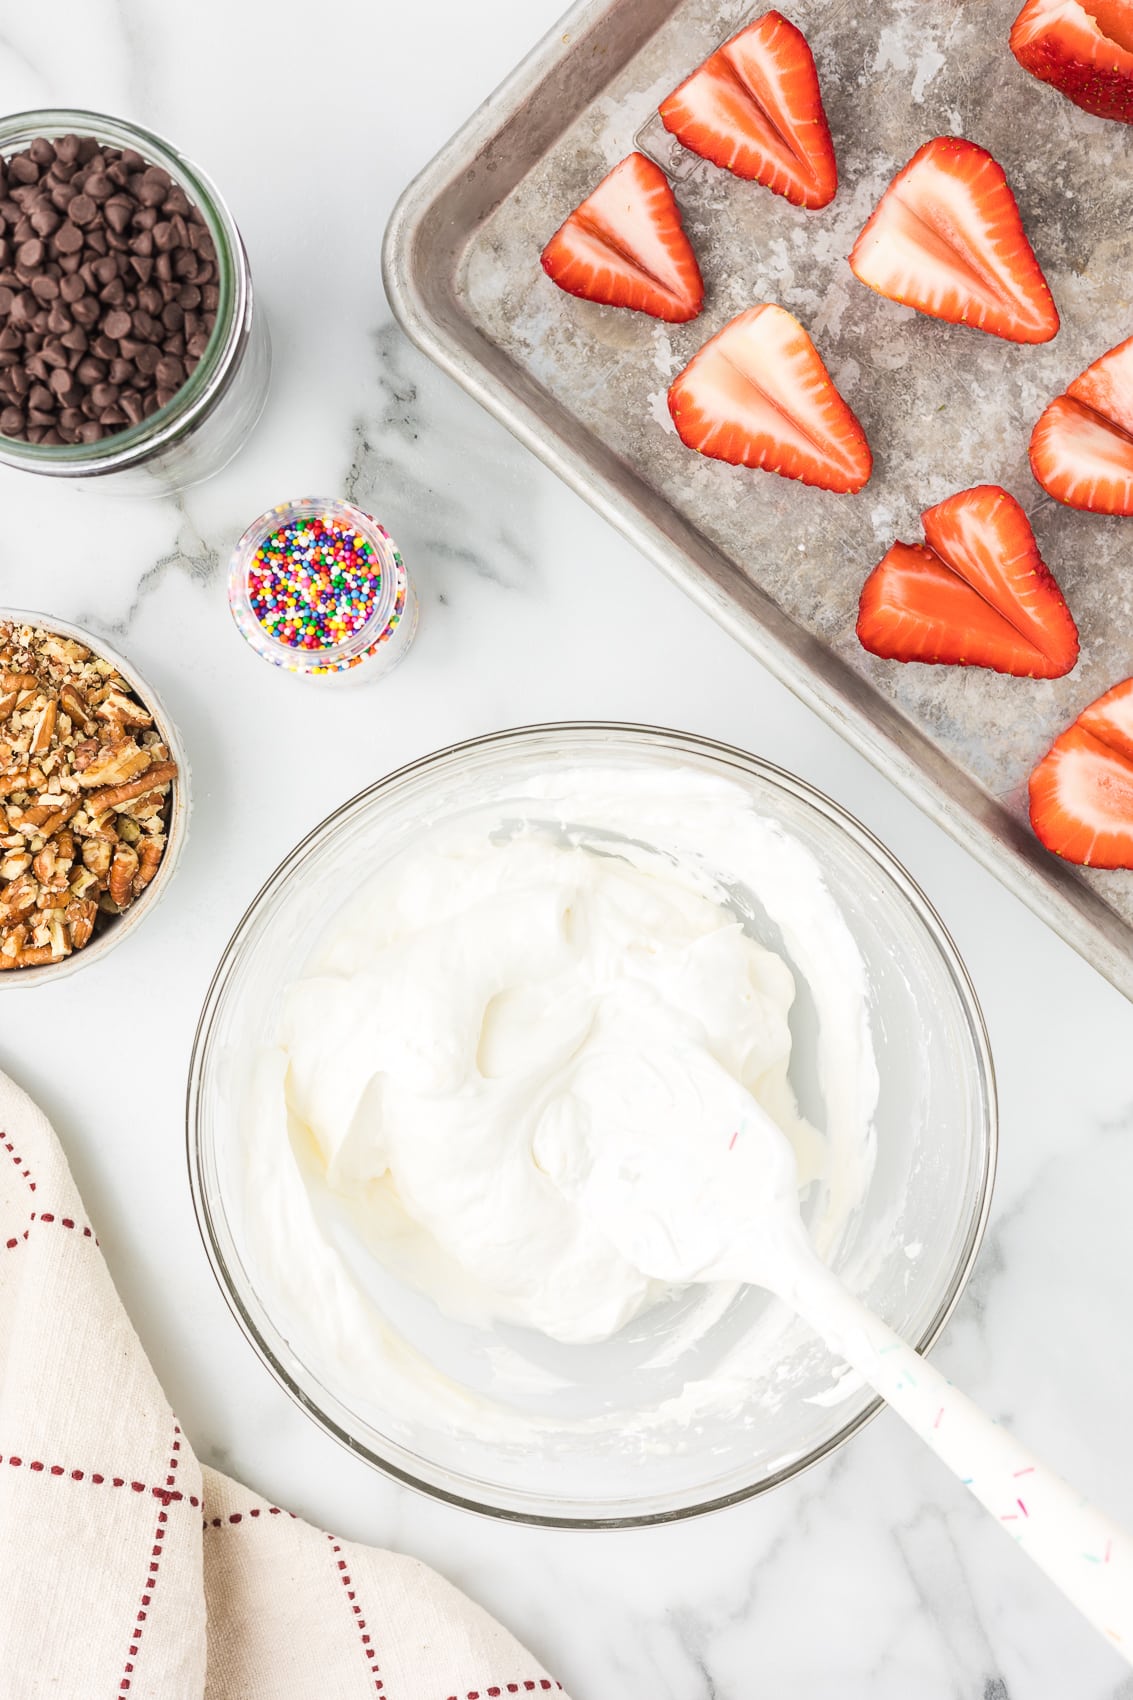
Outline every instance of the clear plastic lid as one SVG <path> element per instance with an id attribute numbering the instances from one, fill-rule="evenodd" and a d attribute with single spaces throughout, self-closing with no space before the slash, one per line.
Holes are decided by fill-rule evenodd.
<path id="1" fill-rule="evenodd" d="M 335 498 L 303 498 L 278 505 L 259 516 L 245 532 L 234 550 L 229 573 L 229 604 L 238 628 L 256 653 L 279 668 L 312 679 L 372 678 L 390 669 L 407 651 L 416 625 L 417 605 L 399 550 L 381 523 L 352 504 Z"/>

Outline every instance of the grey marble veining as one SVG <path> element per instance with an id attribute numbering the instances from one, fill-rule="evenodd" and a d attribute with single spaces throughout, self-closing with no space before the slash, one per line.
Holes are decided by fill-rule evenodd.
<path id="1" fill-rule="evenodd" d="M 583 1700 L 1133 1700 L 1127 1670 L 896 1422 L 882 1415 L 835 1458 L 761 1500 L 682 1526 L 598 1537 L 507 1527 L 471 1518 L 391 1485 L 321 1435 L 260 1368 L 217 1293 L 197 1237 L 184 1173 L 182 1091 L 193 1026 L 212 968 L 248 898 L 296 839 L 369 779 L 457 737 L 532 720 L 598 715 L 679 725 L 752 748 L 832 793 L 894 848 L 939 907 L 969 964 L 988 1018 L 1000 1078 L 1003 1127 L 997 1199 L 985 1252 L 936 1356 L 946 1372 L 1127 1523 L 1133 1524 L 1128 1412 L 1133 1390 L 1133 1264 L 1127 1210 L 1133 1191 L 1133 1010 L 395 334 L 380 292 L 380 229 L 403 183 L 554 18 L 555 0 L 361 10 L 349 0 L 323 0 L 317 37 L 300 1 L 200 0 L 190 29 L 172 8 L 61 1 L 0 17 L 0 87 L 13 107 L 59 100 L 124 112 L 179 140 L 220 184 L 244 231 L 277 350 L 273 397 L 254 439 L 223 476 L 173 502 L 70 498 L 23 479 L 0 479 L 0 600 L 33 605 L 110 635 L 161 691 L 191 750 L 195 803 L 186 858 L 160 911 L 94 974 L 0 1002 L 0 1061 L 53 1115 L 128 1308 L 198 1451 L 319 1524 L 420 1555 L 506 1620 Z M 388 524 L 420 586 L 423 619 L 414 652 L 386 684 L 324 696 L 272 673 L 242 646 L 224 605 L 223 572 L 234 539 L 263 507 L 307 490 L 351 494 Z M 322 71 L 293 102 L 279 97 L 300 52 L 317 50 Z"/>

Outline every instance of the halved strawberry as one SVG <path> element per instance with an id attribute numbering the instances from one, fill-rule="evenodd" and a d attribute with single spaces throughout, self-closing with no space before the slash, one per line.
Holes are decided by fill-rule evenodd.
<path id="1" fill-rule="evenodd" d="M 1094 701 L 1058 739 L 1034 770 L 1029 779 L 1030 818 L 1035 832 L 1046 847 L 1068 861 L 1097 868 L 1133 868 L 1133 679 L 1127 679 Z"/>
<path id="2" fill-rule="evenodd" d="M 903 661 L 981 666 L 1017 676 L 1055 678 L 1070 672 L 1079 654 L 1078 632 L 1058 586 L 1040 555 L 1027 517 L 1013 497 L 997 486 L 985 485 L 962 491 L 922 514 L 927 545 L 895 544 L 867 579 L 860 601 L 857 634 L 864 648 L 881 657 Z"/>
<path id="3" fill-rule="evenodd" d="M 1108 514 L 1133 514 L 1133 338 L 1129 338 L 1093 362 L 1040 416 L 1030 439 L 1030 461 L 1035 477 L 1051 496 L 1071 507 Z"/>
<path id="4" fill-rule="evenodd" d="M 761 304 L 742 312 L 706 343 L 674 381 L 667 396 L 670 412 L 683 443 L 700 453 L 738 465 L 767 470 L 836 492 L 858 491 L 870 477 L 872 457 L 862 428 L 834 385 L 809 335 L 797 320 L 777 304 Z"/>
<path id="5" fill-rule="evenodd" d="M 693 319 L 702 307 L 704 289 L 695 255 L 682 227 L 680 211 L 664 172 L 642 154 L 635 151 L 614 168 L 550 239 L 541 255 L 543 268 L 560 289 L 595 302 L 638 310 L 671 323 Z"/>
<path id="6" fill-rule="evenodd" d="M 858 279 L 882 295 L 949 322 L 967 324 L 1012 341 L 1041 344 L 1056 336 L 1060 321 L 1051 294 L 1024 231 L 1018 209 L 1001 167 L 986 150 L 962 138 L 940 137 L 924 144 L 893 180 L 856 241 L 848 262 Z"/>
<path id="7" fill-rule="evenodd" d="M 1128 0 L 1028 0 L 1014 21 L 1008 42 L 1020 65 L 1039 80 L 1048 83 L 1085 110 L 1102 117 L 1133 124 L 1133 9 Z"/>
<path id="8" fill-rule="evenodd" d="M 659 109 L 664 125 L 688 149 L 742 178 L 758 181 L 795 204 L 815 209 L 828 205 L 837 190 L 837 167 L 812 53 L 804 35 L 777 11 L 769 11 L 726 42 L 664 100 Z"/>

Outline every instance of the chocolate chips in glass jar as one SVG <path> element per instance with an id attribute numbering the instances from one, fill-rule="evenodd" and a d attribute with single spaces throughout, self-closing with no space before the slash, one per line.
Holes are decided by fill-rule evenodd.
<path id="1" fill-rule="evenodd" d="M 100 146 L 93 138 L 68 135 L 51 140 L 37 137 L 27 148 L 0 161 L 0 435 L 48 445 L 93 444 L 143 421 L 174 397 L 205 352 L 215 321 L 218 302 L 218 269 L 214 245 L 202 216 L 168 172 L 132 150 Z"/>

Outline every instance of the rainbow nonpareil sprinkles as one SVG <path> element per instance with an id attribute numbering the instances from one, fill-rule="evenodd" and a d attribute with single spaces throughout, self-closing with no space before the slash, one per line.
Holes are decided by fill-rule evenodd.
<path id="1" fill-rule="evenodd" d="M 247 569 L 248 598 L 253 614 L 271 638 L 289 648 L 312 651 L 338 648 L 362 631 L 374 614 L 382 597 L 383 568 L 371 543 L 352 526 L 334 515 L 316 515 L 309 518 L 291 518 L 267 535 L 257 548 Z"/>
<path id="2" fill-rule="evenodd" d="M 407 649 L 416 621 L 416 604 L 400 554 L 383 526 L 345 501 L 305 499 L 273 508 L 248 529 L 234 553 L 229 585 L 231 610 L 243 635 L 262 657 L 283 669 L 308 676 L 340 675 L 380 656 L 386 670 Z"/>

